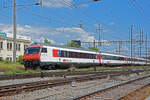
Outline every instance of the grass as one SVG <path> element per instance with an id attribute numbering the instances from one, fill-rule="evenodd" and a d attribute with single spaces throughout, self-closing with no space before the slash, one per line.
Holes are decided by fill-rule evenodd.
<path id="1" fill-rule="evenodd" d="M 15 74 L 28 73 L 32 73 L 43 72 L 40 70 L 25 70 L 24 66 L 19 63 L 7 62 L 9 63 L 1 62 L 0 63 L 0 72 L 3 72 L 5 74 Z"/>
<path id="2" fill-rule="evenodd" d="M 25 70 L 24 66 L 19 63 L 7 62 L 8 63 L 4 62 L 0 62 L 0 72 L 4 73 L 5 74 L 23 74 L 32 73 L 47 72 L 67 72 L 67 69 L 63 69 L 53 70 L 38 70 L 40 69 L 36 70 Z"/>
<path id="3" fill-rule="evenodd" d="M 131 66 L 117 67 L 110 67 L 102 66 L 98 66 L 100 67 L 96 67 L 97 72 L 98 71 L 109 70 L 121 70 L 126 71 L 134 69 L 143 69 L 150 68 L 150 66 Z M 76 71 L 85 71 L 94 70 L 94 68 L 92 67 L 88 68 L 81 68 L 77 69 L 79 68 L 73 69 Z"/>
<path id="4" fill-rule="evenodd" d="M 10 71 L 5 71 L 4 74 L 22 74 L 35 73 L 44 72 L 41 70 L 12 70 Z"/>
<path id="5" fill-rule="evenodd" d="M 16 69 L 20 70 L 24 70 L 24 66 L 18 63 L 16 63 L 8 62 L 10 63 L 0 62 L 0 69 L 1 71 L 5 71 L 16 70 Z"/>
<path id="6" fill-rule="evenodd" d="M 27 73 L 31 73 L 46 72 L 67 72 L 68 70 L 73 71 L 91 71 L 95 69 L 93 67 L 85 68 L 78 68 L 72 67 L 68 69 L 64 69 L 50 70 L 25 70 L 24 66 L 19 63 L 7 62 L 8 63 L 4 62 L 0 62 L 0 72 L 3 72 L 5 74 L 16 74 Z M 117 67 L 111 67 L 99 66 L 101 67 L 97 67 L 95 68 L 99 71 L 108 70 L 123 70 L 125 71 L 133 69 L 145 69 L 150 67 L 148 66 L 133 66 Z"/>

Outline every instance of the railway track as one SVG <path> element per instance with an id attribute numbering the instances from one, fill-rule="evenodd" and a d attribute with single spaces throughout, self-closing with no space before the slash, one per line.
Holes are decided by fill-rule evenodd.
<path id="1" fill-rule="evenodd" d="M 37 90 L 48 88 L 58 86 L 69 84 L 72 84 L 70 83 L 74 81 L 78 82 L 82 82 L 90 80 L 101 79 L 106 78 L 108 77 L 107 73 L 106 75 L 98 74 L 93 74 L 95 75 L 90 75 L 78 77 L 67 78 L 54 80 L 41 81 L 28 83 L 17 84 L 4 86 L 0 86 L 0 97 L 8 96 L 13 95 L 14 95 L 24 92 L 28 92 L 32 91 Z M 132 73 L 134 72 L 129 71 L 131 72 L 124 72 L 109 74 L 110 78 L 111 77 L 123 75 L 127 75 Z"/>
<path id="2" fill-rule="evenodd" d="M 7 80 L 20 79 L 35 78 L 42 77 L 40 78 L 46 77 L 61 76 L 66 76 L 81 75 L 95 74 L 100 73 L 107 74 L 111 74 L 121 72 L 126 72 L 124 71 L 115 70 L 113 71 L 81 71 L 67 72 L 45 72 L 30 74 L 18 74 L 4 75 L 0 75 L 0 80 Z M 145 69 L 147 70 L 141 70 L 131 71 L 133 70 L 129 71 L 125 71 L 127 72 L 140 73 L 138 72 L 150 71 L 150 69 Z"/>
<path id="3" fill-rule="evenodd" d="M 40 78 L 47 77 L 51 77 L 56 76 L 54 77 L 58 76 L 56 77 L 61 76 L 66 76 L 81 75 L 93 74 L 100 73 L 113 73 L 112 71 L 106 72 L 100 71 L 96 72 L 92 71 L 76 71 L 72 72 L 43 72 L 39 73 L 27 74 L 18 74 L 4 75 L 0 75 L 0 80 L 4 80 L 17 79 L 22 79 L 31 78 L 35 78 L 42 77 Z M 118 72 L 119 71 L 114 71 L 114 72 Z"/>
<path id="4" fill-rule="evenodd" d="M 93 92 L 88 94 L 77 97 L 73 99 L 69 99 L 69 100 L 96 100 L 94 99 L 91 97 L 96 97 L 97 95 L 98 98 L 99 99 L 95 99 L 98 100 L 101 98 L 99 97 L 98 96 L 103 94 L 107 94 L 109 91 L 114 90 L 123 86 L 125 86 L 134 82 L 142 80 L 150 77 L 150 75 L 146 76 L 145 76 L 135 79 L 121 83 L 107 88 Z M 122 97 L 118 100 L 130 100 L 130 99 L 124 99 L 124 97 Z M 111 98 L 106 98 L 109 100 L 114 100 Z M 147 86 L 147 84 L 145 85 L 143 85 L 143 87 Z M 132 98 L 131 100 L 134 100 Z M 149 82 L 148 84 L 150 84 Z M 93 99 L 90 99 L 91 98 Z"/>
<path id="5" fill-rule="evenodd" d="M 119 98 L 118 100 L 136 100 L 134 99 L 138 100 L 148 100 L 150 99 L 145 99 L 150 96 L 149 92 L 150 94 L 150 82 L 149 84 L 142 86 L 142 87 L 131 92 L 125 96 Z M 137 98 L 138 98 L 139 99 L 137 99 Z"/>

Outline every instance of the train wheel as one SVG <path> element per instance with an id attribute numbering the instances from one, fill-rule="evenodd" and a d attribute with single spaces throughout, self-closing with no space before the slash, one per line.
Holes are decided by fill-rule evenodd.
<path id="1" fill-rule="evenodd" d="M 38 68 L 35 66 L 33 66 L 32 69 L 35 70 Z"/>
<path id="2" fill-rule="evenodd" d="M 43 70 L 44 70 L 43 66 L 40 66 L 40 69 Z"/>
<path id="3" fill-rule="evenodd" d="M 56 67 L 55 66 L 51 66 L 52 71 L 53 70 L 56 70 Z"/>
<path id="4" fill-rule="evenodd" d="M 25 67 L 25 70 L 27 70 L 27 67 Z"/>
<path id="5" fill-rule="evenodd" d="M 28 65 L 24 65 L 26 71 L 27 70 L 29 69 Z"/>
<path id="6" fill-rule="evenodd" d="M 40 66 L 36 66 L 38 67 L 36 68 L 40 70 L 41 69 Z"/>

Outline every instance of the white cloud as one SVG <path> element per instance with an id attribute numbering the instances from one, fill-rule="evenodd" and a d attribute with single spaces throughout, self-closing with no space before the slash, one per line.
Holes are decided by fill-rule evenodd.
<path id="1" fill-rule="evenodd" d="M 101 41 L 105 43 L 102 44 L 108 46 L 112 45 L 110 42 L 109 44 L 107 40 L 103 40 Z"/>
<path id="2" fill-rule="evenodd" d="M 67 7 L 71 5 L 72 1 L 73 0 L 43 0 L 43 4 L 42 5 L 46 7 L 57 8 L 63 7 Z"/>
<path id="3" fill-rule="evenodd" d="M 72 7 L 80 6 L 81 8 L 81 6 L 84 7 L 88 7 L 88 3 L 87 5 L 86 2 L 82 2 L 84 3 L 80 2 L 82 3 L 72 4 L 73 0 L 43 0 L 42 5 L 42 6 L 46 7 L 55 8 L 59 8 L 63 7 L 68 8 L 70 7 L 72 10 Z"/>
<path id="4" fill-rule="evenodd" d="M 112 32 L 108 29 L 103 29 L 102 32 Z"/>
<path id="5" fill-rule="evenodd" d="M 125 51 L 129 51 L 128 47 L 124 46 L 123 49 Z"/>
<path id="6" fill-rule="evenodd" d="M 94 38 L 93 36 L 89 36 L 89 33 L 80 28 L 72 27 L 71 28 L 67 27 L 63 28 L 65 27 L 54 28 L 50 27 L 36 27 L 28 25 L 23 25 L 25 26 L 19 25 L 17 25 L 17 34 L 30 37 L 32 40 L 33 41 L 37 41 L 42 42 L 45 38 L 50 40 L 52 44 L 53 43 L 59 44 L 61 43 L 65 43 L 72 40 L 77 40 L 75 39 L 88 42 L 93 42 Z M 12 33 L 12 25 L 6 24 L 0 24 L 0 30 L 1 32 Z"/>
<path id="7" fill-rule="evenodd" d="M 109 25 L 115 25 L 115 22 L 110 22 Z"/>
<path id="8" fill-rule="evenodd" d="M 27 28 L 31 28 L 31 26 L 27 25 L 24 26 Z"/>

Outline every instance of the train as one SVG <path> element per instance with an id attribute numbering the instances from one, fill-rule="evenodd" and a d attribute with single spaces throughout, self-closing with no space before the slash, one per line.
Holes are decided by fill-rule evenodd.
<path id="1" fill-rule="evenodd" d="M 134 65 L 148 65 L 150 64 L 150 60 L 144 58 L 132 57 L 124 55 L 117 54 L 113 53 L 93 51 L 92 50 L 80 49 L 71 47 L 67 47 L 52 45 L 47 45 L 41 44 L 43 45 L 32 45 L 26 48 L 23 57 L 23 64 L 25 67 L 26 68 L 31 68 L 35 69 L 38 67 L 40 67 L 42 69 L 49 69 L 64 68 L 68 68 L 72 66 L 80 68 L 81 67 L 85 67 L 92 66 L 90 67 L 97 66 L 115 66 Z"/>

